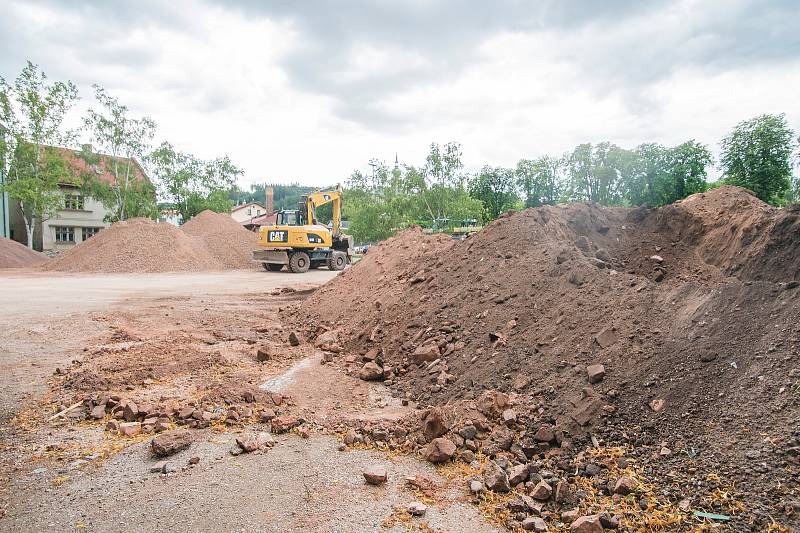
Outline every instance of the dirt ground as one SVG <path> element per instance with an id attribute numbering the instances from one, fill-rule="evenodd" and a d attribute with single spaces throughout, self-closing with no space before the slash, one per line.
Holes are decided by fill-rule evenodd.
<path id="1" fill-rule="evenodd" d="M 6 270 L 0 294 L 0 530 L 175 531 L 406 531 L 410 527 L 455 531 L 496 531 L 467 500 L 463 482 L 449 483 L 445 473 L 411 457 L 374 449 L 340 448 L 336 435 L 312 429 L 341 420 L 393 420 L 414 409 L 389 394 L 386 387 L 349 377 L 333 366 L 323 364 L 311 345 L 289 346 L 278 308 L 299 301 L 336 274 L 321 269 L 300 276 L 254 272 L 100 275 L 59 275 Z M 233 404 L 241 390 L 255 391 L 253 418 L 234 424 L 218 422 L 193 431 L 194 441 L 190 448 L 168 458 L 172 474 L 150 473 L 155 460 L 148 446 L 151 434 L 126 439 L 104 429 L 107 422 L 69 416 L 50 418 L 60 408 L 101 390 L 113 390 L 142 401 Z M 238 434 L 270 428 L 254 415 L 278 395 L 275 412 L 297 414 L 312 430 L 302 438 L 294 433 L 278 435 L 273 449 L 235 456 L 229 452 Z M 409 490 L 404 477 L 425 474 L 442 487 L 432 499 Z M 389 482 L 380 488 L 366 485 L 361 473 L 371 465 L 382 465 L 389 471 Z M 410 518 L 394 508 L 422 498 L 429 507 L 424 518 Z M 278 349 L 267 363 L 255 361 L 255 349 L 269 342 Z M 189 457 L 200 460 L 190 467 Z"/>

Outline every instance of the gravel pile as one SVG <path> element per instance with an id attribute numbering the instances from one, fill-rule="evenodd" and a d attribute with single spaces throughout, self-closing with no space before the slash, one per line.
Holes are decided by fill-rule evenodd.
<path id="1" fill-rule="evenodd" d="M 31 250 L 27 247 L 15 241 L 0 237 L 0 269 L 5 268 L 19 268 L 37 265 L 48 261 L 48 258 L 42 253 Z"/>
<path id="2" fill-rule="evenodd" d="M 124 273 L 132 272 L 137 273 L 172 272 L 183 271 L 213 271 L 224 270 L 225 266 L 209 252 L 203 240 L 187 234 L 180 229 L 168 223 L 156 223 L 148 219 L 133 219 L 117 223 L 71 249 L 46 265 L 45 270 L 73 272 Z"/>
<path id="3" fill-rule="evenodd" d="M 209 253 L 227 269 L 249 269 L 257 267 L 258 263 L 253 263 L 251 259 L 253 250 L 257 247 L 257 234 L 245 229 L 228 215 L 206 210 L 196 216 L 183 225 L 181 229 L 186 233 L 203 241 Z"/>

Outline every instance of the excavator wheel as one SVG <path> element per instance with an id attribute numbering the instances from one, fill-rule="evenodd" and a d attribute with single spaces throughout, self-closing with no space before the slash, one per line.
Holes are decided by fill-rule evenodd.
<path id="1" fill-rule="evenodd" d="M 329 270 L 335 271 L 339 271 L 344 270 L 347 264 L 347 257 L 345 253 L 339 251 L 335 251 L 331 253 L 328 259 L 328 266 Z"/>
<path id="2" fill-rule="evenodd" d="M 307 253 L 303 252 L 293 252 L 290 257 L 289 262 L 289 270 L 294 273 L 304 273 L 309 270 L 311 261 Z"/>
<path id="3" fill-rule="evenodd" d="M 264 263 L 263 264 L 264 269 L 269 271 L 276 272 L 282 270 L 283 266 L 282 264 Z"/>

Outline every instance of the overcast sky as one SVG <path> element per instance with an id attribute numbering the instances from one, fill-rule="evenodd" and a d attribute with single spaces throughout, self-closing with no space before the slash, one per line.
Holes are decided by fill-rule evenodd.
<path id="1" fill-rule="evenodd" d="M 246 1 L 24 1 L 0 0 L 0 75 L 11 81 L 29 58 L 54 79 L 71 79 L 78 85 L 83 100 L 71 119 L 75 122 L 91 100 L 91 83 L 99 83 L 139 115 L 150 115 L 159 125 L 157 140 L 169 140 L 180 149 L 208 159 L 227 152 L 246 172 L 241 185 L 268 180 L 326 185 L 342 180 L 373 157 L 393 162 L 396 151 L 402 163 L 421 164 L 431 142 L 462 142 L 465 162 L 470 169 L 486 164 L 513 166 L 519 158 L 562 153 L 581 143 L 608 140 L 629 148 L 647 140 L 672 145 L 694 137 L 717 151 L 720 138 L 737 122 L 758 114 L 785 112 L 794 128 L 800 130 L 800 1 L 736 0 L 640 1 L 607 0 L 497 1 Z"/>

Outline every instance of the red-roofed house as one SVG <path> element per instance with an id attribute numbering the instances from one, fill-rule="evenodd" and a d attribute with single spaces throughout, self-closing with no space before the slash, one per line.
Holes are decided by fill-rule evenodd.
<path id="1" fill-rule="evenodd" d="M 109 212 L 99 201 L 82 193 L 80 185 L 81 179 L 86 173 L 94 173 L 99 180 L 112 185 L 116 183 L 111 167 L 114 160 L 112 156 L 96 153 L 91 154 L 97 158 L 97 163 L 91 164 L 79 156 L 80 152 L 65 148 L 58 148 L 71 168 L 75 183 L 71 183 L 67 180 L 59 185 L 64 199 L 63 208 L 48 220 L 38 221 L 34 234 L 34 248 L 43 251 L 60 251 L 70 248 L 94 235 L 109 225 L 105 220 Z M 23 244 L 27 244 L 27 232 L 18 202 L 11 202 L 10 213 L 11 238 Z M 148 180 L 140 164 L 133 159 L 133 179 L 140 181 Z M 91 145 L 85 145 L 83 149 L 91 153 Z M 129 159 L 119 158 L 121 162 L 127 163 Z"/>
<path id="2" fill-rule="evenodd" d="M 231 217 L 240 224 L 245 225 L 249 224 L 253 219 L 261 216 L 266 213 L 266 208 L 261 204 L 257 202 L 251 202 L 249 203 L 236 206 L 231 210 Z"/>

